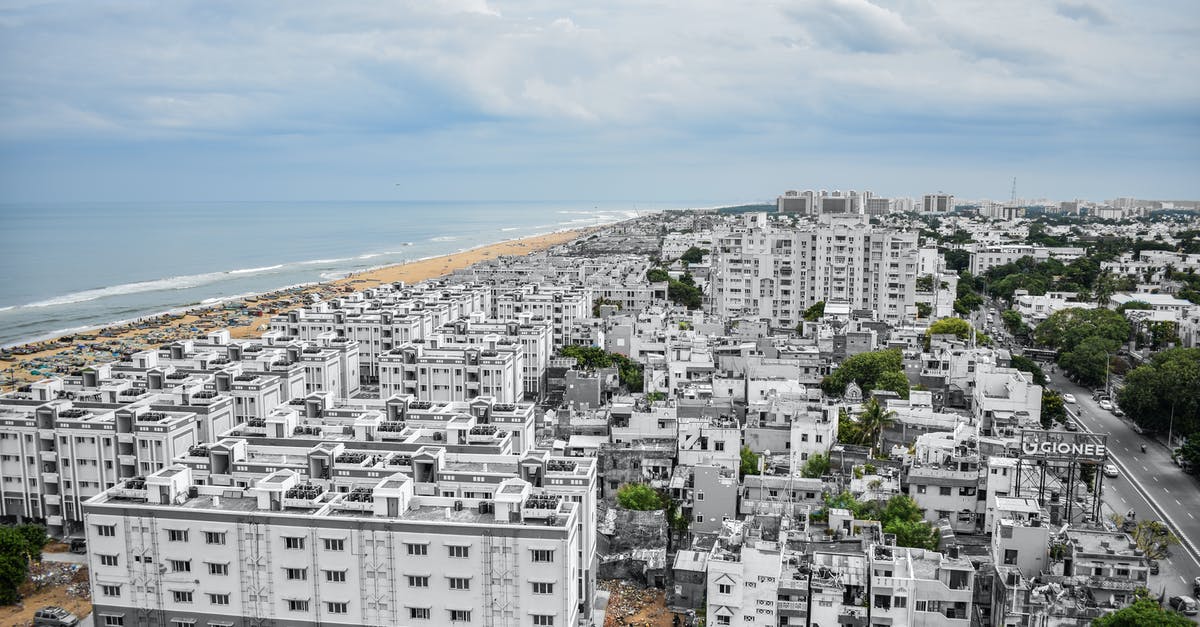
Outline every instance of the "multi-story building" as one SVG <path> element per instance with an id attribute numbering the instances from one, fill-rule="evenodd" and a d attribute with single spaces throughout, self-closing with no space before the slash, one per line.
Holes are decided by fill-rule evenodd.
<path id="1" fill-rule="evenodd" d="M 304 482 L 292 471 L 280 470 L 246 488 L 194 484 L 190 467 L 170 466 L 141 479 L 130 479 L 87 501 L 87 536 L 97 624 L 139 626 L 287 624 L 302 625 L 395 625 L 400 624 L 575 625 L 592 592 L 582 584 L 584 547 L 579 522 L 582 507 L 570 499 L 516 477 L 503 480 L 488 499 L 420 495 L 423 474 L 383 473 L 372 487 L 332 493 L 320 484 Z M 412 461 L 434 465 L 442 453 L 432 446 Z"/>
<path id="2" fill-rule="evenodd" d="M 955 209 L 954 196 L 940 192 L 935 194 L 925 194 L 922 199 L 921 212 L 926 213 L 947 213 L 951 212 Z"/>
<path id="3" fill-rule="evenodd" d="M 1030 257 L 1039 262 L 1054 259 L 1067 263 L 1084 256 L 1086 252 L 1085 248 L 1075 247 L 1049 247 L 1015 244 L 1004 244 L 1002 245 L 980 246 L 971 251 L 969 268 L 972 275 L 977 276 L 984 274 L 993 267 L 1004 265 L 1015 262 L 1024 257 Z"/>
<path id="4" fill-rule="evenodd" d="M 568 344 L 569 334 L 576 321 L 591 316 L 592 290 L 586 287 L 561 288 L 540 286 L 535 284 L 515 289 L 496 295 L 494 301 L 494 317 L 500 319 L 520 319 L 524 315 L 549 321 L 552 325 L 554 348 L 559 349 Z"/>
<path id="5" fill-rule="evenodd" d="M 413 396 L 432 401 L 462 401 L 488 395 L 503 403 L 514 403 L 524 398 L 525 388 L 524 348 L 511 340 L 503 339 L 482 345 L 474 344 L 439 344 L 433 339 L 430 343 L 406 344 L 394 349 L 380 358 L 380 397 L 387 398 L 393 396 Z"/>
<path id="6" fill-rule="evenodd" d="M 870 624 L 912 625 L 916 626 L 967 627 L 971 625 L 975 570 L 969 560 L 959 557 L 957 547 L 950 547 L 946 554 L 920 549 L 875 545 L 867 550 L 870 573 Z"/>
<path id="7" fill-rule="evenodd" d="M 520 345 L 523 356 L 524 397 L 538 400 L 545 395 L 547 366 L 554 350 L 551 325 L 546 320 L 535 320 L 527 316 L 518 321 L 497 322 L 484 320 L 482 314 L 475 314 L 469 319 L 461 319 L 445 325 L 434 332 L 431 337 L 435 338 L 438 345 L 458 344 L 463 345 L 497 345 L 503 340 Z"/>
<path id="8" fill-rule="evenodd" d="M 783 551 L 779 542 L 763 539 L 761 528 L 749 522 L 731 522 L 724 525 L 708 557 L 707 614 L 712 625 L 749 627 L 765 623 L 776 624 L 775 614 L 779 593 L 779 581 L 783 571 Z"/>
<path id="9" fill-rule="evenodd" d="M 868 226 L 859 215 L 846 218 L 830 218 L 830 224 L 798 228 L 766 226 L 764 220 L 750 220 L 717 241 L 713 266 L 713 312 L 718 316 L 768 319 L 774 326 L 792 328 L 798 324 L 805 309 L 817 301 L 845 301 L 854 309 L 873 309 L 883 321 L 899 321 L 915 303 L 914 292 L 917 273 L 917 233 Z"/>

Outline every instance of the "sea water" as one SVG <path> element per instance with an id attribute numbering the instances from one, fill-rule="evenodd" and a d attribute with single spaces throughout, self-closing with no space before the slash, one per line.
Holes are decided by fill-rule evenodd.
<path id="1" fill-rule="evenodd" d="M 188 306 L 300 284 L 337 278 L 352 272 L 454 252 L 494 242 L 562 230 L 610 223 L 679 204 L 642 205 L 557 202 L 405 202 L 297 202 L 0 204 L 0 346 L 7 346 Z"/>

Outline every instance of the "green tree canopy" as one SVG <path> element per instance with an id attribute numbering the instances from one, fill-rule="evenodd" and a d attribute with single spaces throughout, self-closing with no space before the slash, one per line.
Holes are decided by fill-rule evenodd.
<path id="1" fill-rule="evenodd" d="M 1117 611 L 1095 619 L 1091 622 L 1093 627 L 1143 627 L 1147 626 L 1164 627 L 1189 627 L 1195 624 L 1180 613 L 1160 607 L 1155 600 L 1148 598 L 1140 598 L 1130 605 Z"/>
<path id="2" fill-rule="evenodd" d="M 1117 393 L 1117 402 L 1129 417 L 1144 428 L 1165 432 L 1169 427 L 1173 416 L 1173 429 L 1176 434 L 1185 435 L 1196 433 L 1200 428 L 1200 348 L 1175 348 L 1157 353 L 1146 363 L 1128 372 L 1125 376 L 1125 386 Z"/>
<path id="3" fill-rule="evenodd" d="M 904 373 L 902 355 L 898 348 L 857 354 L 848 358 L 836 369 L 821 381 L 821 387 L 826 393 L 836 396 L 844 394 L 847 385 L 853 381 L 866 393 L 877 388 L 880 380 L 887 373 L 893 372 Z"/>
<path id="4" fill-rule="evenodd" d="M 617 502 L 622 508 L 639 511 L 647 511 L 664 509 L 664 504 L 658 492 L 648 485 L 640 483 L 632 483 L 621 486 L 617 493 Z"/>
<path id="5" fill-rule="evenodd" d="M 759 474 L 759 456 L 752 451 L 749 446 L 743 446 L 740 451 L 740 475 L 742 476 Z"/>
<path id="6" fill-rule="evenodd" d="M 1096 386 L 1104 383 L 1109 369 L 1108 362 L 1118 349 L 1119 345 L 1111 340 L 1102 337 L 1094 336 L 1085 339 L 1071 350 L 1065 352 L 1060 355 L 1058 364 L 1077 381 L 1086 386 Z"/>
<path id="7" fill-rule="evenodd" d="M 849 510 L 857 519 L 881 521 L 884 533 L 896 534 L 898 546 L 937 550 L 940 534 L 934 527 L 924 520 L 920 509 L 912 498 L 906 495 L 895 495 L 882 505 L 875 502 L 860 502 L 848 492 L 843 492 L 836 495 L 827 496 L 825 502 L 826 509 L 836 508 Z"/>
<path id="8" fill-rule="evenodd" d="M 44 527 L 38 525 L 27 524 L 14 526 L 8 525 L 0 526 L 0 605 L 11 605 L 19 600 L 18 587 L 26 580 L 30 560 L 36 561 L 41 559 L 41 553 L 47 539 Z"/>
<path id="9" fill-rule="evenodd" d="M 662 268 L 652 268 L 647 271 L 647 281 L 651 283 L 657 283 L 666 282 L 670 280 L 669 272 Z"/>
<path id="10" fill-rule="evenodd" d="M 818 478 L 828 474 L 831 467 L 831 463 L 828 455 L 821 454 L 817 453 L 809 457 L 802 468 L 801 472 L 804 477 L 813 478 Z"/>
<path id="11" fill-rule="evenodd" d="M 1035 384 L 1044 386 L 1048 382 L 1041 367 L 1034 361 L 1022 355 L 1012 355 L 1010 362 L 1011 367 L 1015 368 L 1023 372 L 1031 373 Z"/>
<path id="12" fill-rule="evenodd" d="M 813 322 L 821 318 L 824 312 L 825 306 L 825 301 L 817 301 L 803 312 L 802 316 L 805 321 Z"/>
<path id="13" fill-rule="evenodd" d="M 1120 313 L 1106 309 L 1067 308 L 1053 313 L 1035 329 L 1034 339 L 1038 344 L 1066 352 L 1073 350 L 1087 338 L 1096 337 L 1108 340 L 1115 347 L 1129 338 L 1131 329 L 1129 323 Z"/>
<path id="14" fill-rule="evenodd" d="M 704 256 L 710 252 L 708 249 L 702 249 L 692 245 L 680 258 L 680 260 L 688 264 L 692 264 L 701 262 Z"/>
<path id="15" fill-rule="evenodd" d="M 1052 428 L 1055 423 L 1065 423 L 1067 418 L 1064 401 L 1060 394 L 1052 390 L 1044 389 L 1041 401 L 1041 424 L 1043 428 L 1048 429 Z"/>

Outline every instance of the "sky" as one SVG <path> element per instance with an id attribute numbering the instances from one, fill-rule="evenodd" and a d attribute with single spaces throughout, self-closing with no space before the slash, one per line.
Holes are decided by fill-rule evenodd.
<path id="1" fill-rule="evenodd" d="M 856 189 L 897 197 L 944 191 L 962 198 L 1009 199 L 1015 176 L 1018 198 L 1200 198 L 1200 3 L 1193 0 L 975 0 L 585 1 L 430 0 L 377 2 L 137 1 L 56 2 L 0 0 L 0 203 L 41 201 L 322 200 L 558 200 L 729 203 L 769 200 L 789 189 Z"/>

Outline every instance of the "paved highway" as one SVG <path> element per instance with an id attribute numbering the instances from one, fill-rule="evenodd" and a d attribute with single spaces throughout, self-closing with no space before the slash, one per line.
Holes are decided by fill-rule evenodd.
<path id="1" fill-rule="evenodd" d="M 1131 509 L 1135 511 L 1139 520 L 1159 519 L 1167 523 L 1180 538 L 1183 545 L 1174 547 L 1166 560 L 1160 560 L 1161 574 L 1150 581 L 1152 591 L 1159 594 L 1165 586 L 1167 596 L 1192 593 L 1191 581 L 1200 574 L 1200 487 L 1193 476 L 1184 473 L 1171 461 L 1167 448 L 1157 441 L 1134 432 L 1130 424 L 1098 406 L 1091 396 L 1091 390 L 1078 386 L 1058 375 L 1050 375 L 1050 387 L 1075 395 L 1077 405 L 1067 407 L 1085 430 L 1107 434 L 1110 457 L 1120 470 L 1121 477 L 1104 479 L 1104 500 L 1114 512 L 1123 513 Z M 1140 449 L 1144 443 L 1147 449 L 1144 454 Z"/>

